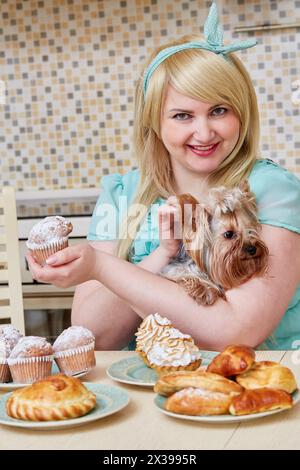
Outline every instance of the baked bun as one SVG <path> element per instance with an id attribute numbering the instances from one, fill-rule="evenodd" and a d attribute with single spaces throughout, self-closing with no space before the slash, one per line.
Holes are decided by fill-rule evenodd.
<path id="1" fill-rule="evenodd" d="M 62 374 L 57 374 L 38 381 L 31 385 L 13 392 L 8 399 L 6 403 L 6 412 L 10 417 L 23 420 L 38 421 L 42 421 L 61 420 L 83 416 L 95 407 L 96 403 L 96 396 L 91 392 L 77 379 L 73 377 L 68 377 Z"/>
<path id="2" fill-rule="evenodd" d="M 239 384 L 219 375 L 201 370 L 196 371 L 180 371 L 163 375 L 156 383 L 154 387 L 155 392 L 165 396 L 169 396 L 176 392 L 189 387 L 200 388 L 205 391 L 215 392 L 233 396 L 241 393 L 243 389 Z"/>
<path id="3" fill-rule="evenodd" d="M 231 403 L 232 397 L 227 394 L 189 387 L 181 390 L 168 398 L 167 399 L 165 405 L 165 409 L 172 412 L 182 414 L 198 416 L 201 415 L 219 415 L 228 413 L 229 407 Z"/>
<path id="4" fill-rule="evenodd" d="M 264 387 L 277 389 L 292 393 L 297 389 L 297 384 L 294 376 L 292 372 L 289 368 L 285 367 L 278 363 L 270 361 L 262 361 L 254 364 L 250 370 L 236 377 L 237 382 L 246 389 L 255 389 Z"/>
<path id="5" fill-rule="evenodd" d="M 208 372 L 219 374 L 225 377 L 233 376 L 238 375 L 249 370 L 255 361 L 255 351 L 251 347 L 244 345 L 230 345 L 225 348 L 225 350 L 214 358 L 207 368 Z"/>
<path id="6" fill-rule="evenodd" d="M 232 398 L 232 402 L 229 408 L 230 413 L 233 415 L 243 415 L 257 413 L 279 409 L 290 409 L 293 405 L 293 401 L 291 396 L 286 391 L 266 388 L 259 388 L 261 389 L 246 390 L 241 394 Z"/>

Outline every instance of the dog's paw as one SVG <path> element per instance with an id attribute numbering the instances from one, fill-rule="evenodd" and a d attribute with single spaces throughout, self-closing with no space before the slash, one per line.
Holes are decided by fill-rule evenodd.
<path id="1" fill-rule="evenodd" d="M 219 297 L 225 300 L 227 299 L 223 290 L 212 284 L 201 280 L 195 277 L 189 278 L 183 278 L 177 281 L 185 290 L 198 304 L 203 305 L 213 305 Z"/>

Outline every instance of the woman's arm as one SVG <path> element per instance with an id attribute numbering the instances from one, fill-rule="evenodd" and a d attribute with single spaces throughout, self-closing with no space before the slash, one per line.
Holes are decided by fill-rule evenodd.
<path id="1" fill-rule="evenodd" d="M 132 338 L 137 329 L 141 319 L 129 304 L 99 282 L 95 280 L 91 280 L 81 284 L 76 287 L 72 308 L 72 324 L 84 326 L 92 330 L 96 338 L 96 349 L 101 350 L 120 349 L 126 346 Z M 169 262 L 169 257 L 166 251 L 159 247 L 138 265 L 151 272 L 157 272 Z M 94 249 L 113 255 L 116 251 L 117 245 L 117 241 L 101 241 L 99 242 L 88 242 Z M 31 264 L 35 263 L 31 258 Z"/>
<path id="2" fill-rule="evenodd" d="M 255 346 L 265 340 L 281 320 L 300 281 L 300 236 L 284 229 L 264 225 L 261 233 L 270 251 L 268 277 L 252 279 L 240 287 L 227 292 L 227 301 L 219 300 L 212 306 L 199 306 L 189 297 L 181 287 L 168 280 L 106 253 L 96 252 L 97 263 L 94 263 L 96 253 L 91 248 L 87 251 L 81 248 L 82 253 L 75 254 L 71 247 L 56 254 L 58 264 L 69 263 L 57 268 L 53 267 L 40 268 L 37 273 L 38 279 L 52 282 L 63 287 L 81 282 L 90 276 L 99 279 L 102 283 L 136 311 L 142 318 L 156 311 L 170 319 L 176 327 L 193 336 L 196 342 L 204 348 L 219 349 L 232 342 L 240 342 Z M 123 314 L 118 311 L 118 318 Z"/>

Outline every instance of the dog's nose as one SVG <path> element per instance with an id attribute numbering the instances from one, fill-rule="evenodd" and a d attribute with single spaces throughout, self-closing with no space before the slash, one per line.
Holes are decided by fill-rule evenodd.
<path id="1" fill-rule="evenodd" d="M 255 255 L 257 250 L 256 246 L 252 245 L 249 245 L 244 248 L 244 251 L 251 256 L 254 256 Z"/>

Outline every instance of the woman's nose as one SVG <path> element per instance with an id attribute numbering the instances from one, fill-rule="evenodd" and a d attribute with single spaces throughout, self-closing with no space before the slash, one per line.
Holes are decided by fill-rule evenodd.
<path id="1" fill-rule="evenodd" d="M 198 144 L 208 144 L 212 142 L 215 136 L 215 132 L 213 128 L 207 119 L 201 119 L 195 121 L 194 135 L 195 139 L 200 143 Z"/>

